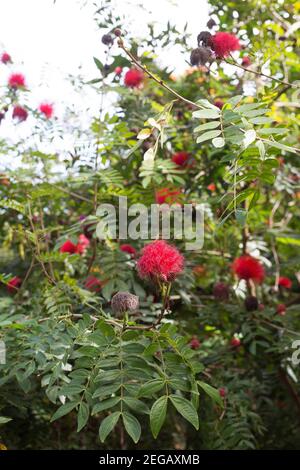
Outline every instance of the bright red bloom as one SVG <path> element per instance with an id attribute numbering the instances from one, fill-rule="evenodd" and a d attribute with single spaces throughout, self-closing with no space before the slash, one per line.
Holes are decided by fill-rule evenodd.
<path id="1" fill-rule="evenodd" d="M 25 87 L 25 78 L 23 74 L 19 73 L 15 73 L 11 74 L 8 81 L 8 85 L 12 88 L 17 89 L 15 88 L 20 88 Z"/>
<path id="2" fill-rule="evenodd" d="M 210 183 L 207 187 L 207 189 L 213 192 L 216 191 L 216 185 L 214 183 Z"/>
<path id="3" fill-rule="evenodd" d="M 114 71 L 116 75 L 121 75 L 121 74 L 123 70 L 123 68 L 119 66 L 117 67 L 116 67 Z"/>
<path id="4" fill-rule="evenodd" d="M 218 32 L 211 38 L 212 40 L 212 48 L 218 58 L 224 58 L 226 57 L 232 52 L 240 49 L 240 45 L 239 40 L 235 35 L 225 32 Z"/>
<path id="5" fill-rule="evenodd" d="M 258 260 L 249 255 L 244 255 L 234 260 L 232 267 L 235 274 L 241 279 L 248 280 L 252 280 L 257 283 L 261 283 L 264 279 L 265 275 L 265 272 L 263 267 Z"/>
<path id="6" fill-rule="evenodd" d="M 76 245 L 69 240 L 68 240 L 60 247 L 59 251 L 62 253 L 68 253 L 73 254 L 77 252 L 77 245 Z"/>
<path id="7" fill-rule="evenodd" d="M 198 348 L 202 345 L 201 344 L 197 337 L 193 336 L 191 340 L 190 339 L 189 345 L 191 349 L 195 350 L 200 349 Z"/>
<path id="8" fill-rule="evenodd" d="M 128 244 L 123 244 L 120 246 L 120 250 L 131 255 L 135 255 L 136 254 L 136 250 L 132 245 Z"/>
<path id="9" fill-rule="evenodd" d="M 54 110 L 53 105 L 48 103 L 43 103 L 39 105 L 39 111 L 48 119 L 50 119 L 52 117 Z"/>
<path id="10" fill-rule="evenodd" d="M 219 393 L 222 398 L 225 398 L 226 394 L 226 392 L 225 388 L 221 387 L 220 389 L 219 387 Z"/>
<path id="11" fill-rule="evenodd" d="M 77 251 L 76 252 L 80 254 L 84 253 L 88 247 L 89 247 L 90 243 L 89 239 L 83 234 L 80 234 L 78 238 L 78 242 L 76 246 Z"/>
<path id="12" fill-rule="evenodd" d="M 9 280 L 7 287 L 8 292 L 13 293 L 15 293 L 17 289 L 21 286 L 22 282 L 22 279 L 16 276 Z"/>
<path id="13" fill-rule="evenodd" d="M 251 61 L 249 57 L 248 56 L 244 56 L 242 59 L 242 66 L 247 67 L 250 65 L 251 65 Z"/>
<path id="14" fill-rule="evenodd" d="M 85 288 L 94 292 L 99 292 L 102 288 L 103 284 L 104 283 L 94 276 L 89 276 L 86 280 L 84 286 L 85 284 Z"/>
<path id="15" fill-rule="evenodd" d="M 183 257 L 176 248 L 170 245 L 165 240 L 157 240 L 150 243 L 143 248 L 141 257 L 138 261 L 137 266 L 138 272 L 141 278 L 149 278 L 160 279 L 161 281 L 168 282 L 172 281 L 178 274 L 182 272 L 184 263 L 184 259 Z"/>
<path id="16" fill-rule="evenodd" d="M 278 283 L 278 285 L 283 287 L 287 289 L 290 289 L 292 287 L 292 283 L 291 279 L 290 279 L 286 277 L 280 277 Z"/>
<path id="17" fill-rule="evenodd" d="M 236 347 L 235 348 L 240 346 L 241 342 L 239 338 L 235 337 L 233 337 L 230 342 L 230 344 L 232 347 Z"/>
<path id="18" fill-rule="evenodd" d="M 124 79 L 125 86 L 133 88 L 139 87 L 143 81 L 144 80 L 144 76 L 143 72 L 137 69 L 133 68 L 126 72 Z"/>
<path id="19" fill-rule="evenodd" d="M 4 52 L 3 54 L 2 52 L 1 58 L 1 62 L 4 64 L 11 62 L 12 62 L 11 57 L 8 53 Z"/>
<path id="20" fill-rule="evenodd" d="M 172 162 L 178 165 L 179 166 L 183 166 L 186 164 L 189 157 L 189 155 L 187 152 L 183 151 L 175 153 L 172 157 Z"/>
<path id="21" fill-rule="evenodd" d="M 168 204 L 172 204 L 179 201 L 180 198 L 178 197 L 181 193 L 181 191 L 179 190 L 167 188 L 162 188 L 157 190 L 155 195 L 156 203 L 158 204 L 162 204 L 166 203 Z"/>
<path id="22" fill-rule="evenodd" d="M 28 116 L 28 113 L 26 109 L 21 106 L 16 105 L 13 110 L 12 116 L 13 118 L 17 118 L 20 122 L 26 120 Z"/>
<path id="23" fill-rule="evenodd" d="M 283 304 L 278 304 L 276 310 L 279 315 L 284 316 L 286 312 L 286 306 Z"/>
<path id="24" fill-rule="evenodd" d="M 224 102 L 222 100 L 218 99 L 219 100 L 215 100 L 214 105 L 220 109 L 222 109 L 224 105 Z"/>

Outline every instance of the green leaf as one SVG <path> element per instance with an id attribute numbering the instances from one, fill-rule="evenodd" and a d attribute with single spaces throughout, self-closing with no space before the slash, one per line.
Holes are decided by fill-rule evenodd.
<path id="1" fill-rule="evenodd" d="M 107 409 L 109 409 L 115 406 L 120 401 L 120 397 L 113 397 L 96 404 L 95 404 L 92 410 L 92 415 L 93 415 Z"/>
<path id="2" fill-rule="evenodd" d="M 211 130 L 213 131 L 209 131 L 199 136 L 196 141 L 198 143 L 204 142 L 204 141 L 212 139 L 220 135 L 221 134 L 221 130 Z"/>
<path id="3" fill-rule="evenodd" d="M 284 144 L 279 143 L 279 142 L 267 140 L 264 140 L 264 142 L 273 147 L 277 148 L 281 150 L 286 150 L 286 151 L 298 154 L 300 153 L 300 149 L 295 148 L 288 146 Z"/>
<path id="4" fill-rule="evenodd" d="M 142 401 L 132 397 L 124 397 L 123 400 L 124 403 L 133 410 L 137 412 L 138 413 L 143 413 L 147 414 L 149 413 L 149 409 L 146 404 L 142 402 Z"/>
<path id="5" fill-rule="evenodd" d="M 127 432 L 134 442 L 135 444 L 139 441 L 141 433 L 141 427 L 139 421 L 131 414 L 127 412 L 123 412 L 122 417 L 125 428 Z"/>
<path id="6" fill-rule="evenodd" d="M 164 422 L 166 417 L 168 398 L 167 396 L 163 396 L 161 397 L 155 401 L 151 409 L 150 414 L 150 425 L 152 433 L 154 437 L 156 439 Z"/>
<path id="7" fill-rule="evenodd" d="M 68 402 L 59 407 L 57 411 L 54 414 L 51 419 L 51 423 L 52 422 L 64 416 L 74 409 L 78 404 L 79 402 L 77 401 L 75 402 Z"/>
<path id="8" fill-rule="evenodd" d="M 121 414 L 118 410 L 108 416 L 104 419 L 102 421 L 99 430 L 99 436 L 102 443 L 104 442 L 106 438 L 111 432 L 116 425 L 118 421 Z"/>
<path id="9" fill-rule="evenodd" d="M 83 402 L 81 402 L 79 408 L 77 419 L 77 432 L 79 432 L 87 423 L 89 416 L 89 407 L 87 403 Z"/>
<path id="10" fill-rule="evenodd" d="M 101 73 L 104 69 L 104 67 L 101 61 L 95 57 L 93 57 L 94 62 L 99 71 L 101 71 Z"/>
<path id="11" fill-rule="evenodd" d="M 172 403 L 178 412 L 198 430 L 199 428 L 199 423 L 198 414 L 191 402 L 184 398 L 176 395 L 170 395 L 170 399 Z"/>
<path id="12" fill-rule="evenodd" d="M 214 138 L 212 141 L 213 146 L 217 148 L 221 148 L 224 147 L 225 143 L 225 141 L 223 137 L 216 137 L 218 138 Z"/>
<path id="13" fill-rule="evenodd" d="M 216 402 L 222 407 L 224 406 L 223 403 L 223 401 L 218 390 L 215 388 L 206 383 L 201 381 L 197 381 L 198 384 L 205 392 L 207 394 Z"/>
<path id="14" fill-rule="evenodd" d="M 193 112 L 193 117 L 196 118 L 216 119 L 218 119 L 220 116 L 220 110 L 206 109 L 205 110 L 201 110 Z"/>
<path id="15" fill-rule="evenodd" d="M 241 224 L 242 228 L 245 224 L 247 219 L 247 211 L 243 209 L 237 209 L 236 212 L 236 219 L 240 226 Z"/>
<path id="16" fill-rule="evenodd" d="M 152 395 L 157 392 L 161 390 L 165 384 L 165 383 L 166 382 L 161 379 L 153 379 L 155 380 L 151 380 L 142 385 L 139 391 L 139 396 L 143 396 Z"/>
<path id="17" fill-rule="evenodd" d="M 3 424 L 4 424 L 12 420 L 12 418 L 4 417 L 5 416 L 0 416 L 0 425 Z"/>
<path id="18" fill-rule="evenodd" d="M 206 130 L 210 129 L 214 129 L 220 126 L 220 121 L 213 121 L 197 126 L 194 130 L 195 134 L 196 133 Z"/>

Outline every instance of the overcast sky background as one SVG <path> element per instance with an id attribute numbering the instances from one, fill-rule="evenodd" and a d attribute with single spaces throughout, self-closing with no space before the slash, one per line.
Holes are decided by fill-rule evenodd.
<path id="1" fill-rule="evenodd" d="M 81 66 L 80 73 L 88 80 L 97 77 L 97 70 L 93 61 L 93 55 L 103 60 L 105 47 L 101 44 L 101 34 L 94 20 L 95 7 L 92 1 L 76 0 L 9 0 L 0 0 L 0 52 L 6 51 L 12 56 L 14 63 L 8 67 L 0 64 L 0 86 L 5 85 L 10 72 L 24 72 L 27 85 L 31 92 L 25 99 L 35 109 L 42 100 L 54 102 L 56 118 L 62 121 L 66 106 L 73 106 L 84 119 L 84 111 L 88 106 L 90 115 L 95 114 L 99 106 L 95 92 L 87 86 L 83 94 L 76 93 L 66 78 L 68 74 L 76 75 Z M 208 6 L 206 0 L 139 0 L 116 0 L 117 12 L 125 14 L 127 18 L 132 18 L 132 33 L 138 37 L 143 37 L 145 26 L 149 21 L 157 22 L 163 26 L 169 21 L 180 29 L 187 22 L 189 31 L 192 35 L 191 46 L 195 45 L 197 35 L 206 25 L 208 18 Z M 30 117 L 27 122 L 14 126 L 7 118 L 0 127 L 0 137 L 9 136 L 15 140 L 29 132 L 32 122 Z M 186 67 L 182 54 L 164 54 L 162 61 L 173 66 L 179 75 Z M 139 9 L 138 4 L 142 4 L 143 8 Z"/>

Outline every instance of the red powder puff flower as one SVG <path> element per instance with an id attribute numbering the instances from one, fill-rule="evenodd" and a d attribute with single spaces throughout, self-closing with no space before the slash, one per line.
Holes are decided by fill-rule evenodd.
<path id="1" fill-rule="evenodd" d="M 85 288 L 93 292 L 99 292 L 102 288 L 104 283 L 94 276 L 89 276 L 86 280 L 84 286 L 85 284 Z"/>
<path id="2" fill-rule="evenodd" d="M 222 398 L 225 398 L 226 394 L 226 392 L 225 388 L 221 387 L 220 389 L 219 387 L 219 393 Z"/>
<path id="3" fill-rule="evenodd" d="M 248 56 L 244 56 L 242 59 L 242 66 L 247 67 L 251 65 L 251 61 L 249 57 Z"/>
<path id="4" fill-rule="evenodd" d="M 213 183 L 212 183 L 208 185 L 207 188 L 209 190 L 213 192 L 216 191 L 216 185 Z"/>
<path id="5" fill-rule="evenodd" d="M 90 245 L 90 241 L 89 240 L 84 234 L 80 234 L 78 240 L 78 242 L 76 246 L 76 253 L 83 254 L 89 246 Z"/>
<path id="6" fill-rule="evenodd" d="M 18 106 L 18 105 L 14 107 L 12 115 L 13 118 L 16 118 L 21 122 L 26 120 L 28 116 L 28 113 L 26 109 L 21 106 Z"/>
<path id="7" fill-rule="evenodd" d="M 59 251 L 62 253 L 67 253 L 72 254 L 77 253 L 77 245 L 76 245 L 69 240 L 68 240 L 60 247 Z"/>
<path id="8" fill-rule="evenodd" d="M 119 76 L 120 75 L 122 74 L 123 68 L 119 66 L 115 68 L 114 73 Z"/>
<path id="9" fill-rule="evenodd" d="M 292 283 L 291 279 L 290 279 L 286 277 L 279 277 L 278 285 L 287 289 L 290 289 L 292 287 Z"/>
<path id="10" fill-rule="evenodd" d="M 218 32 L 211 38 L 212 40 L 212 48 L 218 58 L 224 58 L 226 57 L 232 52 L 240 49 L 240 44 L 238 39 L 236 36 L 226 32 Z"/>
<path id="11" fill-rule="evenodd" d="M 235 274 L 241 279 L 248 280 L 252 280 L 257 283 L 261 283 L 265 276 L 265 272 L 263 267 L 258 260 L 249 255 L 244 255 L 234 260 L 232 268 Z"/>
<path id="12" fill-rule="evenodd" d="M 172 204 L 178 202 L 179 202 L 181 191 L 179 190 L 167 188 L 162 188 L 157 190 L 155 195 L 156 203 L 159 204 L 165 204 L 163 203 Z"/>
<path id="13" fill-rule="evenodd" d="M 173 155 L 172 158 L 172 162 L 178 165 L 179 166 L 183 166 L 186 164 L 189 157 L 189 155 L 187 152 L 183 151 L 182 152 L 178 152 Z"/>
<path id="14" fill-rule="evenodd" d="M 4 64 L 8 64 L 6 63 L 12 62 L 11 57 L 7 52 L 3 52 L 5 53 L 2 53 L 1 58 L 1 62 Z"/>
<path id="15" fill-rule="evenodd" d="M 278 304 L 276 310 L 279 315 L 284 316 L 286 313 L 286 306 L 283 304 Z"/>
<path id="16" fill-rule="evenodd" d="M 235 348 L 240 346 L 241 344 L 241 342 L 239 338 L 235 337 L 233 337 L 230 342 L 230 345 Z"/>
<path id="17" fill-rule="evenodd" d="M 184 263 L 184 259 L 183 257 L 176 248 L 170 245 L 165 240 L 157 240 L 143 247 L 142 255 L 137 264 L 138 273 L 141 278 L 151 278 L 158 279 L 164 282 L 171 282 L 178 274 L 182 272 Z"/>
<path id="18" fill-rule="evenodd" d="M 134 256 L 136 254 L 136 250 L 132 245 L 128 244 L 123 244 L 120 246 L 120 250 L 124 252 Z"/>
<path id="19" fill-rule="evenodd" d="M 16 276 L 9 280 L 7 287 L 8 292 L 13 293 L 15 293 L 17 289 L 21 286 L 22 282 L 22 279 Z"/>
<path id="20" fill-rule="evenodd" d="M 21 88 L 25 87 L 25 78 L 23 74 L 19 73 L 15 73 L 11 74 L 8 81 L 8 85 L 12 88 L 16 89 L 17 88 Z"/>
<path id="21" fill-rule="evenodd" d="M 201 344 L 197 337 L 193 336 L 189 343 L 190 348 L 194 350 L 195 350 L 199 349 Z"/>
<path id="22" fill-rule="evenodd" d="M 41 103 L 39 107 L 39 111 L 48 119 L 50 119 L 52 117 L 54 109 L 52 104 L 46 103 Z"/>
<path id="23" fill-rule="evenodd" d="M 220 109 L 222 109 L 224 105 L 224 102 L 223 101 L 218 99 L 219 100 L 215 100 L 214 103 L 214 105 Z"/>
<path id="24" fill-rule="evenodd" d="M 140 86 L 143 81 L 144 77 L 144 74 L 140 70 L 133 68 L 126 72 L 124 79 L 124 82 L 126 87 L 135 88 Z"/>

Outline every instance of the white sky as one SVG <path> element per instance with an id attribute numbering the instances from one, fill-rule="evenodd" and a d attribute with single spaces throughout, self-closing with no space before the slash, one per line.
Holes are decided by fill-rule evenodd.
<path id="1" fill-rule="evenodd" d="M 81 72 L 87 80 L 97 77 L 97 70 L 93 61 L 93 55 L 103 60 L 105 49 L 101 42 L 101 34 L 94 20 L 94 12 L 95 8 L 91 1 L 84 5 L 84 0 L 49 0 L 0 0 L 0 52 L 7 51 L 13 58 L 14 64 L 8 67 L 0 64 L 0 86 L 5 84 L 9 73 L 13 71 L 25 73 L 27 86 L 31 91 L 28 103 L 35 108 L 41 101 L 46 100 L 54 103 L 56 116 L 62 121 L 65 106 L 73 106 L 80 110 L 90 107 L 90 116 L 97 111 L 99 105 L 93 91 L 87 86 L 84 95 L 75 93 L 65 76 L 76 73 L 81 65 Z M 135 35 L 142 37 L 146 22 L 154 21 L 164 25 L 169 21 L 180 29 L 187 21 L 192 35 L 191 46 L 195 46 L 197 34 L 204 28 L 208 19 L 208 8 L 206 0 L 179 0 L 175 1 L 161 0 L 116 0 L 118 11 L 133 19 L 132 27 Z M 0 127 L 0 136 L 24 136 L 32 121 L 12 126 L 6 118 Z M 174 50 L 174 54 L 164 56 L 164 60 L 175 67 L 178 74 L 186 67 L 183 56 Z M 145 10 L 136 7 L 141 3 Z"/>

